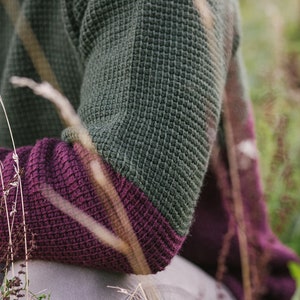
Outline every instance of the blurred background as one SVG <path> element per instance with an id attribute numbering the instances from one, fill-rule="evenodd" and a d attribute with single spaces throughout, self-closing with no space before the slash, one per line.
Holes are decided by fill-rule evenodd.
<path id="1" fill-rule="evenodd" d="M 284 243 L 290 246 L 300 254 L 300 0 L 262 0 L 258 1 L 248 0 L 240 0 L 243 30 L 242 48 L 248 76 L 249 89 L 255 110 L 258 147 L 260 151 L 261 168 L 270 220 L 274 231 Z"/>

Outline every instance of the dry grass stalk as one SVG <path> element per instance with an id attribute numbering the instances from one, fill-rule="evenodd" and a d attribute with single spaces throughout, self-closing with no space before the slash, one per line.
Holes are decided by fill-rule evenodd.
<path id="1" fill-rule="evenodd" d="M 27 87 L 31 89 L 36 95 L 41 96 L 47 99 L 55 105 L 62 120 L 66 126 L 74 128 L 78 134 L 79 140 L 84 147 L 88 150 L 92 152 L 97 153 L 91 139 L 86 128 L 82 124 L 81 120 L 66 97 L 62 95 L 59 91 L 54 88 L 47 82 L 38 83 L 28 78 L 14 76 L 9 80 L 14 86 L 19 87 Z"/>
<path id="2" fill-rule="evenodd" d="M 15 173 L 14 177 L 7 187 L 5 185 L 0 167 L 1 178 L 1 182 L 3 193 L 3 197 L 5 205 L 6 214 L 9 236 L 9 248 L 10 256 L 12 267 L 12 273 L 14 277 L 14 267 L 13 263 L 14 259 L 14 254 L 12 238 L 13 229 L 15 221 L 15 216 L 17 205 L 18 194 L 20 194 L 21 205 L 22 213 L 22 217 L 24 240 L 25 262 L 25 287 L 26 299 L 29 299 L 29 292 L 28 287 L 29 283 L 28 278 L 29 278 L 28 265 L 28 247 L 27 234 L 25 213 L 25 209 L 23 193 L 22 187 L 21 172 L 19 164 L 19 159 L 17 154 L 14 140 L 13 135 L 10 124 L 4 104 L 2 99 L 0 95 L 0 103 L 4 113 L 8 127 L 13 147 L 13 153 L 12 158 L 14 163 L 14 167 Z M 7 204 L 7 196 L 11 189 L 15 188 L 16 191 L 15 201 L 12 208 L 12 210 L 10 213 Z"/>
<path id="3" fill-rule="evenodd" d="M 80 119 L 66 97 L 65 97 L 48 83 L 44 82 L 39 84 L 28 78 L 12 77 L 10 82 L 18 87 L 28 87 L 32 89 L 34 93 L 51 101 L 56 107 L 61 117 L 65 124 L 75 130 L 79 141 L 82 146 L 89 151 L 92 159 L 89 166 L 84 165 L 88 172 L 92 176 L 91 181 L 97 184 L 95 189 L 110 219 L 112 228 L 118 237 L 118 239 L 112 232 L 106 231 L 98 224 L 98 228 L 100 231 L 96 233 L 93 227 L 96 221 L 84 215 L 77 209 L 72 212 L 73 206 L 65 200 L 57 200 L 58 195 L 48 186 L 44 186 L 45 189 L 43 193 L 52 204 L 70 216 L 84 226 L 94 234 L 100 242 L 104 242 L 125 255 L 134 273 L 141 274 L 150 274 L 151 270 L 148 264 L 133 228 L 131 224 L 123 204 L 109 177 L 86 128 L 82 124 Z M 153 299 L 159 299 L 158 294 L 153 285 Z M 82 216 L 85 221 L 80 220 Z M 84 163 L 84 156 L 82 160 Z"/>
<path id="4" fill-rule="evenodd" d="M 243 199 L 241 195 L 241 189 L 239 175 L 239 171 L 235 144 L 234 139 L 232 124 L 230 122 L 231 118 L 229 106 L 227 97 L 224 95 L 224 123 L 226 135 L 226 140 L 230 173 L 230 177 L 232 185 L 232 193 L 234 213 L 237 225 L 237 233 L 239 242 L 239 246 L 241 259 L 241 264 L 243 284 L 244 294 L 245 300 L 252 300 L 252 291 L 251 278 L 250 263 L 248 247 L 248 242 L 246 234 L 247 230 L 245 220 L 244 210 Z"/>
<path id="5" fill-rule="evenodd" d="M 51 202 L 51 204 L 76 221 L 91 232 L 100 242 L 127 256 L 129 246 L 125 242 L 116 236 L 103 226 L 97 222 L 91 217 L 66 200 L 53 190 L 51 186 L 45 184 L 41 185 L 41 189 L 43 196 Z"/>
<path id="6" fill-rule="evenodd" d="M 12 22 L 18 35 L 24 46 L 37 72 L 43 80 L 51 83 L 56 89 L 53 89 L 52 86 L 46 83 L 38 84 L 31 80 L 23 78 L 22 80 L 16 77 L 12 78 L 12 83 L 19 86 L 27 86 L 34 90 L 35 93 L 48 99 L 55 104 L 58 109 L 62 119 L 67 125 L 73 127 L 77 131 L 79 138 L 81 144 L 92 153 L 97 153 L 88 133 L 81 123 L 80 119 L 75 112 L 67 99 L 60 94 L 57 89 L 59 90 L 59 85 L 48 61 L 34 33 L 31 28 L 30 24 L 22 13 L 18 1 L 14 0 L 0 0 Z M 126 240 L 130 241 L 130 251 L 128 253 L 128 259 L 134 272 L 145 274 L 150 273 L 150 269 L 130 223 L 128 218 L 124 207 L 116 192 L 117 191 L 109 190 L 104 193 L 109 196 L 110 201 L 116 202 L 119 210 L 121 206 L 123 212 L 125 212 L 126 217 L 122 219 L 122 225 L 126 234 Z M 108 212 L 113 220 L 112 224 L 118 224 L 116 212 L 114 211 L 111 213 Z"/>
<path id="7" fill-rule="evenodd" d="M 94 177 L 96 181 L 101 187 L 106 187 L 103 190 L 105 195 L 109 201 L 104 201 L 102 202 L 106 210 L 110 211 L 115 213 L 111 216 L 113 228 L 117 235 L 122 237 L 129 246 L 130 250 L 127 255 L 127 260 L 128 258 L 130 264 L 133 269 L 134 273 L 141 274 L 150 274 L 151 272 L 145 257 L 142 249 L 139 243 L 135 233 L 130 223 L 128 216 L 124 207 L 113 185 L 110 181 L 108 175 L 105 171 L 105 168 L 100 165 L 97 161 L 92 161 L 90 166 Z"/>
<path id="8" fill-rule="evenodd" d="M 60 88 L 55 75 L 38 40 L 31 27 L 30 24 L 24 15 L 21 10 L 20 5 L 18 0 L 0 0 L 8 15 L 25 49 L 33 64 L 35 69 L 44 81 L 50 82 L 56 89 Z"/>
<path id="9" fill-rule="evenodd" d="M 224 275 L 226 272 L 226 261 L 230 250 L 231 242 L 235 234 L 235 222 L 234 218 L 233 209 L 229 202 L 224 202 L 224 208 L 228 215 L 229 220 L 228 221 L 228 226 L 227 231 L 223 238 L 222 248 L 219 253 L 218 262 L 218 267 L 215 275 L 218 282 L 222 282 Z M 223 161 L 220 159 L 221 151 L 217 143 L 215 143 L 212 151 L 211 160 L 211 164 L 215 174 L 218 174 L 217 179 L 217 184 L 220 190 L 227 199 L 230 199 L 231 195 L 231 190 L 228 185 L 227 181 L 227 177 L 226 168 Z"/>
<path id="10" fill-rule="evenodd" d="M 124 206 L 108 176 L 105 171 L 105 167 L 101 166 L 101 161 L 96 155 L 90 164 L 92 172 L 93 178 L 99 185 L 102 192 L 99 196 L 100 201 L 104 204 L 105 208 L 112 219 L 112 226 L 117 235 L 130 246 L 130 250 L 127 255 L 132 268 L 135 273 L 147 274 L 152 273 L 145 258 L 135 233 L 131 225 Z M 12 77 L 10 82 L 16 86 L 23 87 L 27 86 L 32 89 L 35 94 L 42 96 L 51 101 L 57 108 L 64 122 L 78 132 L 78 138 L 81 144 L 93 155 L 97 152 L 86 129 L 82 124 L 80 119 L 66 97 L 53 88 L 50 84 L 46 82 L 39 84 L 30 79 L 26 78 Z M 108 201 L 102 201 L 103 194 L 106 196 Z"/>
<path id="11" fill-rule="evenodd" d="M 203 23 L 207 30 L 209 30 L 211 33 L 213 30 L 214 22 L 211 11 L 208 4 L 207 0 L 194 0 L 193 2 L 194 6 L 198 11 L 201 17 L 201 22 Z"/>
<path id="12" fill-rule="evenodd" d="M 132 292 L 126 289 L 115 286 L 107 286 L 107 287 L 112 289 L 116 289 L 118 293 L 120 293 L 129 296 L 128 300 L 148 300 L 148 299 L 143 288 L 141 283 L 139 283 L 136 287 L 134 291 L 132 291 Z"/>

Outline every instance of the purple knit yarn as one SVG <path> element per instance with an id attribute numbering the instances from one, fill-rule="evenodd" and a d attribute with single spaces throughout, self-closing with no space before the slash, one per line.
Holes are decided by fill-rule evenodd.
<path id="1" fill-rule="evenodd" d="M 257 159 L 248 159 L 247 169 L 239 168 L 239 177 L 241 188 L 241 194 L 245 211 L 244 215 L 247 226 L 248 248 L 252 268 L 260 275 L 260 286 L 254 286 L 258 293 L 255 299 L 290 300 L 295 290 L 295 283 L 289 273 L 287 266 L 288 261 L 299 261 L 298 257 L 289 249 L 282 244 L 273 233 L 268 224 L 266 208 L 262 190 Z M 219 168 L 223 168 L 222 172 L 211 167 L 206 175 L 202 191 L 195 214 L 195 221 L 191 229 L 190 234 L 183 246 L 182 255 L 197 264 L 214 277 L 217 270 L 217 261 L 222 247 L 224 236 L 228 229 L 229 217 L 232 213 L 227 210 L 232 204 L 230 178 L 225 148 L 219 158 Z M 236 298 L 240 300 L 244 299 L 242 284 L 242 279 L 239 246 L 236 232 L 230 243 L 230 249 L 226 261 L 226 270 L 222 281 L 232 292 Z M 244 140 L 255 141 L 254 124 L 251 111 L 249 107 L 248 118 L 239 129 L 236 136 L 236 145 Z M 240 156 L 238 162 L 243 161 Z"/>
<path id="2" fill-rule="evenodd" d="M 37 142 L 34 147 L 21 147 L 18 151 L 20 166 L 23 170 L 22 180 L 26 214 L 26 221 L 32 247 L 30 254 L 30 258 L 67 263 L 128 273 L 132 271 L 127 259 L 122 255 L 97 241 L 93 235 L 71 218 L 52 206 L 48 200 L 44 198 L 41 192 L 41 186 L 46 183 L 64 198 L 106 227 L 111 230 L 110 219 L 96 195 L 93 187 L 77 153 L 72 146 L 55 139 L 44 139 Z M 109 173 L 128 214 L 130 220 L 152 272 L 162 270 L 179 250 L 184 238 L 177 235 L 159 211 L 137 187 L 110 169 Z M 3 164 L 4 181 L 8 183 L 14 176 L 12 153 L 2 149 L 0 153 Z M 16 234 L 21 232 L 22 228 L 17 226 L 22 223 L 21 209 L 17 207 L 17 212 L 15 216 L 15 239 L 19 246 L 16 250 L 15 259 L 24 259 L 24 252 L 22 234 L 19 238 Z M 0 234 L 1 248 L 0 257 L 5 257 L 8 241 L 8 232 L 5 217 L 1 217 L 1 233 Z M 11 190 L 8 197 L 9 207 L 11 207 L 15 197 L 15 190 Z"/>

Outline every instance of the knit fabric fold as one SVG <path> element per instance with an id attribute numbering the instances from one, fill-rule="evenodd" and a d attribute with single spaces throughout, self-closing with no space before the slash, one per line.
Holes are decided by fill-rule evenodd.
<path id="1" fill-rule="evenodd" d="M 64 129 L 54 107 L 27 89 L 14 89 L 9 83 L 9 78 L 14 75 L 49 81 L 69 98 L 85 125 L 125 210 L 151 272 L 162 270 L 179 251 L 188 236 L 181 253 L 212 275 L 217 274 L 218 260 L 226 233 L 233 225 L 234 235 L 230 241 L 230 251 L 225 261 L 227 271 L 220 277 L 239 299 L 243 299 L 240 256 L 236 227 L 230 208 L 234 200 L 232 196 L 233 183 L 228 155 L 231 146 L 235 147 L 241 193 L 250 239 L 248 244 L 255 282 L 262 283 L 263 290 L 255 291 L 267 299 L 289 300 L 296 286 L 287 271 L 287 261 L 297 260 L 296 255 L 282 245 L 269 229 L 260 182 L 257 156 L 245 155 L 243 143 L 256 149 L 251 107 L 245 88 L 239 54 L 240 27 L 237 1 L 102 0 L 69 0 L 53 1 L 23 0 L 17 13 L 15 0 L 1 0 L 0 5 L 0 38 L 4 45 L 0 50 L 1 92 L 18 149 L 30 246 L 30 258 L 68 263 L 128 273 L 135 272 L 127 256 L 96 240 L 94 235 L 68 215 L 52 205 L 43 192 L 46 184 L 67 201 L 116 235 L 122 228 L 112 223 L 112 216 L 107 209 L 106 195 L 98 193 L 86 167 L 89 154 L 78 144 L 78 134 L 71 128 Z M 0 112 L 0 147 L 0 156 L 5 189 L 9 187 L 15 175 L 10 138 L 4 115 Z M 24 259 L 20 207 L 10 215 L 15 216 L 15 259 Z M 5 262 L 8 248 L 8 235 L 4 210 L 1 210 L 0 257 Z M 14 207 L 16 189 L 11 187 L 7 199 L 10 210 Z M 233 145 L 226 143 L 228 134 L 225 124 L 229 124 L 233 130 Z M 262 278 L 256 276 L 261 262 L 267 271 Z M 222 105 L 227 105 L 229 116 L 222 111 Z M 266 254 L 266 260 L 262 262 L 258 258 Z M 0 185 L 0 196 L 4 190 Z"/>
<path id="2" fill-rule="evenodd" d="M 103 194 L 103 199 L 99 199 L 82 163 L 82 147 L 78 145 L 74 147 L 56 139 L 42 139 L 33 147 L 20 147 L 17 152 L 20 159 L 20 167 L 23 171 L 22 180 L 26 211 L 26 221 L 30 238 L 30 258 L 50 260 L 128 273 L 133 271 L 125 256 L 100 243 L 88 230 L 84 228 L 72 218 L 53 206 L 43 192 L 43 186 L 49 185 L 67 201 L 93 218 L 114 233 L 109 214 L 102 203 L 107 200 Z M 152 272 L 156 272 L 164 268 L 179 250 L 183 240 L 173 229 L 161 214 L 151 203 L 141 190 L 136 187 L 107 166 L 110 177 L 121 199 L 138 240 Z M 22 233 L 22 211 L 18 208 L 15 215 L 15 222 L 18 226 L 15 236 L 16 249 L 15 259 L 24 259 L 24 241 Z M 15 174 L 14 163 L 12 159 L 12 153 L 1 149 L 2 168 L 4 176 L 4 182 L 9 183 Z M 2 211 L 1 226 L 1 254 L 2 260 L 6 258 L 9 233 L 7 227 L 7 221 Z M 11 188 L 7 198 L 8 208 L 12 207 L 15 200 L 16 190 Z"/>

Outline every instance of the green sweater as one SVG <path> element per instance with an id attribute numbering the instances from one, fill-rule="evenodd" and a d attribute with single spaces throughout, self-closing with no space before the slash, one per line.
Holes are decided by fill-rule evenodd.
<path id="1" fill-rule="evenodd" d="M 211 34 L 215 44 L 212 53 L 204 27 L 192 1 L 168 1 L 164 2 L 130 1 L 49 1 L 41 6 L 39 1 L 23 1 L 22 8 L 43 50 L 61 90 L 69 98 L 87 127 L 100 154 L 112 167 L 138 186 L 152 199 L 179 234 L 183 235 L 187 233 L 206 169 L 211 145 L 207 117 L 214 130 L 218 121 L 224 84 L 235 37 L 234 18 L 235 0 L 224 4 L 213 1 L 211 6 L 214 25 L 214 30 Z M 10 119 L 17 146 L 32 144 L 44 137 L 60 137 L 63 128 L 55 109 L 46 101 L 33 96 L 31 91 L 16 90 L 8 82 L 10 77 L 14 75 L 29 77 L 38 81 L 43 80 L 29 57 L 5 12 L 1 9 L 1 41 L 5 46 L 0 58 L 1 78 L 1 93 Z M 0 146 L 11 146 L 4 118 L 0 116 Z M 63 134 L 64 140 L 74 140 L 71 131 L 66 129 Z M 34 60 L 39 61 L 39 53 L 33 48 Z M 167 200 L 174 197 L 174 201 Z"/>
<path id="2" fill-rule="evenodd" d="M 132 271 L 123 257 L 92 241 L 77 223 L 59 214 L 41 195 L 37 187 L 39 183 L 50 183 L 55 190 L 109 228 L 107 221 L 78 158 L 78 154 L 71 144 L 78 138 L 71 128 L 65 129 L 52 105 L 26 89 L 14 89 L 8 80 L 14 75 L 29 77 L 38 81 L 46 80 L 62 91 L 70 100 L 87 128 L 100 155 L 106 163 L 117 190 L 126 208 L 152 272 L 163 269 L 173 256 L 178 253 L 195 217 L 201 224 L 201 219 L 194 214 L 218 128 L 223 95 L 231 95 L 235 101 L 231 109 L 235 114 L 234 120 L 236 144 L 244 138 L 254 139 L 248 101 L 240 75 L 237 50 L 239 42 L 239 27 L 237 1 L 191 0 L 135 0 L 53 0 L 49 1 L 23 0 L 18 10 L 15 0 L 0 0 L 0 47 L 1 92 L 19 151 L 21 165 L 24 169 L 24 191 L 32 219 L 28 226 L 36 236 L 36 249 L 32 253 L 32 258 L 41 258 L 127 272 Z M 203 216 L 211 234 L 198 243 L 191 242 L 198 252 L 195 257 L 186 255 L 208 271 L 215 272 L 217 260 L 228 225 L 229 216 L 224 204 L 229 198 L 215 181 L 211 191 L 218 191 L 215 210 L 223 209 L 220 220 Z M 255 197 L 245 198 L 245 202 L 256 201 L 262 212 L 262 221 L 253 230 L 263 237 L 273 236 L 267 226 L 257 171 L 257 164 L 255 159 L 248 174 L 254 175 L 252 185 Z M 241 277 L 239 270 L 240 266 L 237 246 L 234 241 L 232 265 L 226 282 L 238 298 L 242 300 Z M 287 284 L 280 294 L 274 280 L 267 279 L 270 299 L 288 299 L 295 287 L 283 263 L 279 272 Z M 282 261 L 292 260 L 296 257 L 274 239 L 274 244 L 265 247 L 276 252 L 281 258 L 270 262 L 277 266 Z M 13 175 L 11 152 L 2 148 L 0 158 L 3 162 L 4 177 L 8 183 Z M 11 144 L 4 115 L 0 112 L 0 145 L 9 148 Z M 215 169 L 214 174 L 230 186 L 229 171 L 222 179 Z M 59 236 L 64 236 L 61 248 L 56 248 Z M 211 250 L 204 256 L 198 250 L 206 247 Z M 202 196 L 203 203 L 213 203 L 209 197 Z M 3 230 L 0 241 L 4 243 L 7 232 Z M 202 236 L 203 230 L 196 230 L 196 239 Z M 219 146 L 224 149 L 224 139 L 219 139 Z M 105 260 L 108 254 L 113 258 L 109 261 Z M 205 267 L 205 259 L 212 262 Z M 188 240 L 186 253 L 190 253 Z M 221 159 L 227 166 L 227 158 Z M 57 222 L 63 227 L 57 228 Z M 89 251 L 94 251 L 91 257 Z"/>

